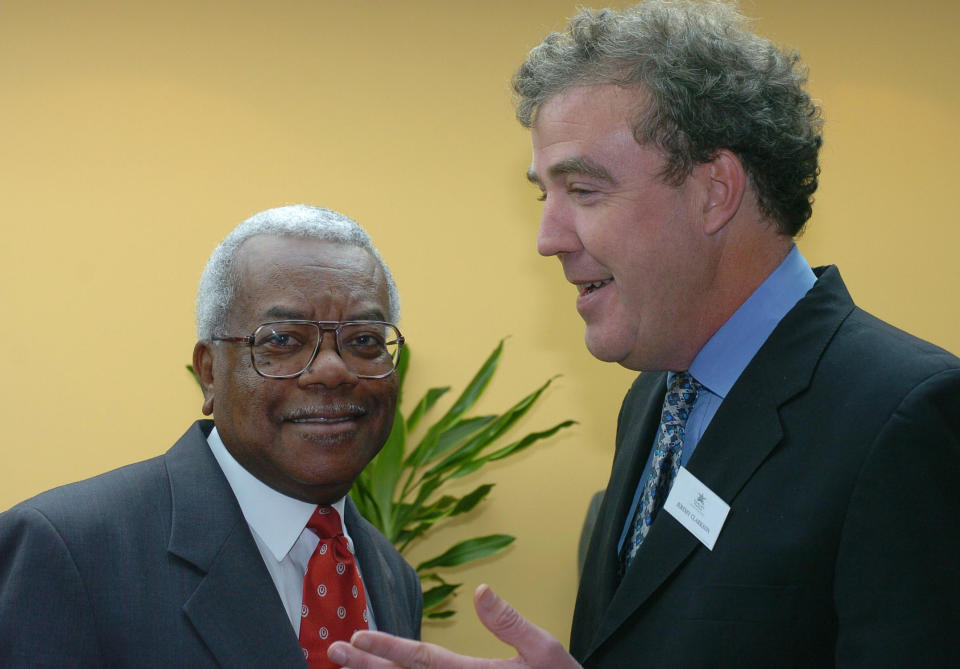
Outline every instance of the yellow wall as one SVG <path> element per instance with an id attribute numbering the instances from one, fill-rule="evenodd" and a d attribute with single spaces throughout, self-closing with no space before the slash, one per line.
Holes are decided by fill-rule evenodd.
<path id="1" fill-rule="evenodd" d="M 564 373 L 520 430 L 538 429 L 570 416 L 580 423 L 566 435 L 478 477 L 498 482 L 486 508 L 414 555 L 414 559 L 468 535 L 508 531 L 519 539 L 502 557 L 459 572 L 468 590 L 487 580 L 524 612 L 566 641 L 575 592 L 575 545 L 585 503 L 607 478 L 618 406 L 633 374 L 592 360 L 582 346 L 582 325 L 556 261 L 538 258 L 533 247 L 540 205 L 522 175 L 529 161 L 528 134 L 513 121 L 507 81 L 527 50 L 573 11 L 573 0 L 410 2 L 284 0 L 276 2 L 5 0 L 0 7 L 0 302 L 3 332 L 0 362 L 0 510 L 43 489 L 163 452 L 199 414 L 200 395 L 183 369 L 192 351 L 194 287 L 209 251 L 226 232 L 246 216 L 270 206 L 307 201 L 355 216 L 370 232 L 395 272 L 403 298 L 403 329 L 415 352 L 408 393 L 415 397 L 430 385 L 463 384 L 502 335 L 511 334 L 502 369 L 482 407 L 499 410 L 549 376 Z M 960 153 L 960 58 L 953 33 L 960 20 L 960 4 L 925 0 L 894 5 L 861 2 L 754 0 L 742 4 L 763 33 L 800 49 L 812 69 L 812 90 L 824 103 L 827 122 L 821 192 L 802 249 L 813 264 L 838 263 L 856 299 L 879 316 L 957 352 L 960 229 L 955 212 L 954 162 Z M 456 622 L 427 628 L 424 636 L 465 652 L 507 653 L 479 631 L 465 593 Z"/>

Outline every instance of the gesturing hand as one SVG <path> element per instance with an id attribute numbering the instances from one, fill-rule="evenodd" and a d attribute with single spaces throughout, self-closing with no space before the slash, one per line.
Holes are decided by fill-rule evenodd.
<path id="1" fill-rule="evenodd" d="M 333 661 L 352 669 L 580 669 L 580 665 L 566 651 L 561 643 L 546 631 L 534 625 L 523 617 L 508 603 L 499 597 L 486 585 L 480 585 L 474 595 L 475 608 L 481 623 L 500 640 L 515 648 L 518 654 L 514 659 L 486 659 L 463 656 L 436 645 L 404 639 L 380 632 L 361 631 L 354 634 L 351 643 L 335 642 L 329 647 L 328 654 Z"/>

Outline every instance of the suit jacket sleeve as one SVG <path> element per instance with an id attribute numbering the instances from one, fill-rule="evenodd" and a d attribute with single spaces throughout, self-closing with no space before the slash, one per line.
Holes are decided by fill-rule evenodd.
<path id="1" fill-rule="evenodd" d="M 940 372 L 913 389 L 890 417 L 867 454 L 851 496 L 837 557 L 835 585 L 835 602 L 838 620 L 837 665 L 843 667 L 955 666 L 960 659 L 960 637 L 955 633 L 960 622 L 960 570 L 957 566 L 960 541 L 960 369 Z"/>
<path id="2" fill-rule="evenodd" d="M 35 509 L 20 507 L 0 516 L 0 667 L 48 667 L 97 666 L 101 664 L 96 632 L 93 627 L 94 619 L 85 588 L 73 558 L 58 532 L 45 516 Z"/>

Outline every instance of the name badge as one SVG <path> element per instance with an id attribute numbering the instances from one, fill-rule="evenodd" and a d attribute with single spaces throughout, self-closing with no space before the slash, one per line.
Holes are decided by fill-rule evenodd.
<path id="1" fill-rule="evenodd" d="M 710 550 L 711 552 L 731 507 L 700 481 L 685 468 L 680 466 L 663 508 Z"/>

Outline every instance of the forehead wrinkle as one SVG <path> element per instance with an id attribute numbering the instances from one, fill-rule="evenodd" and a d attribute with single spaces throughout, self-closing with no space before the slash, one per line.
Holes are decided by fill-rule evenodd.
<path id="1" fill-rule="evenodd" d="M 302 262 L 291 264 L 281 257 L 258 258 L 258 268 L 251 267 L 253 259 L 249 253 L 244 254 L 235 300 L 230 311 L 230 316 L 261 302 L 253 316 L 261 323 L 276 320 L 314 320 L 314 307 L 343 299 L 346 309 L 341 320 L 384 320 L 387 302 L 385 274 L 373 256 L 363 248 L 363 255 L 308 258 Z M 261 303 L 265 290 L 273 296 L 266 305 Z"/>
<path id="2" fill-rule="evenodd" d="M 313 320 L 308 317 L 311 315 L 299 309 L 278 305 L 272 307 L 265 312 L 264 316 L 270 320 Z M 346 321 L 385 321 L 385 315 L 381 309 L 375 307 L 369 308 L 360 307 L 358 311 L 348 312 L 347 316 L 342 320 Z"/>

